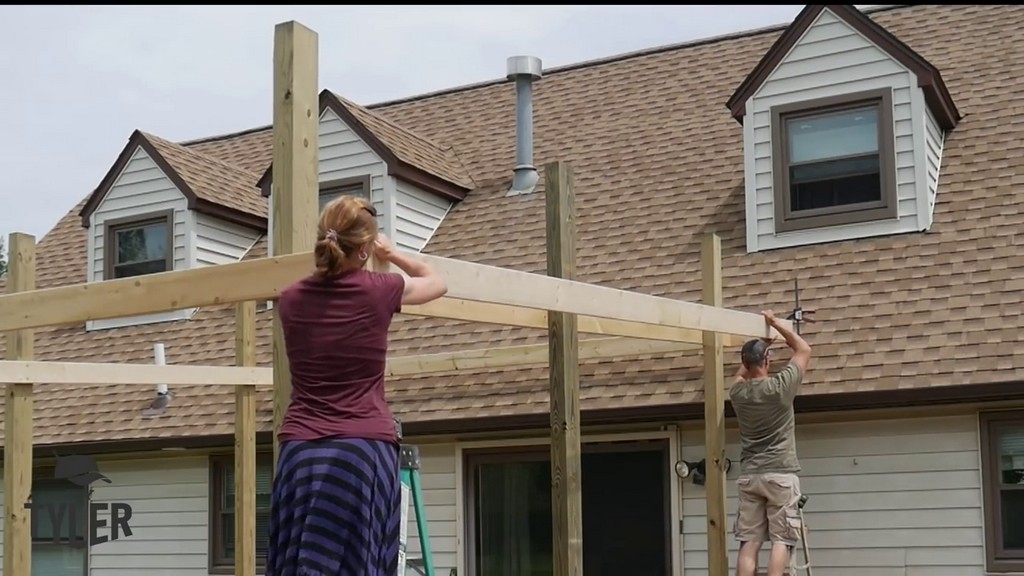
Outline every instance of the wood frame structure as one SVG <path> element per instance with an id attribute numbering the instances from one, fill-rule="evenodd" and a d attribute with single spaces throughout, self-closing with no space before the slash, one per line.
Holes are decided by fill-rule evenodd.
<path id="1" fill-rule="evenodd" d="M 32 391 L 33 383 L 209 385 L 236 385 L 236 574 L 251 576 L 255 569 L 255 386 L 274 386 L 274 431 L 278 429 L 291 387 L 277 309 L 274 313 L 273 368 L 255 367 L 255 301 L 273 300 L 283 287 L 309 273 L 318 210 L 317 73 L 317 33 L 293 21 L 276 25 L 274 56 L 274 176 L 272 197 L 274 257 L 198 269 L 35 290 L 35 238 L 18 232 L 10 236 L 10 268 L 6 295 L 0 296 L 0 330 L 7 333 L 6 361 L 0 362 L 0 381 L 6 385 L 4 453 L 4 574 L 26 576 L 31 573 L 30 517 L 25 507 L 32 484 Z M 735 346 L 750 338 L 777 336 L 758 314 L 723 308 L 720 242 L 713 233 L 705 237 L 702 250 L 703 304 L 693 303 L 575 281 L 575 239 L 571 167 L 560 161 L 546 166 L 548 272 L 546 276 L 423 254 L 412 255 L 426 261 L 448 279 L 449 295 L 428 305 L 404 307 L 405 314 L 549 329 L 547 346 L 523 346 L 391 358 L 388 371 L 392 375 L 550 363 L 554 575 L 566 576 L 582 574 L 582 534 L 580 493 L 579 360 L 604 356 L 649 354 L 703 348 L 705 367 L 709 564 L 711 576 L 726 576 L 723 346 Z M 237 304 L 236 366 L 148 365 L 33 361 L 33 328 L 229 303 Z M 579 332 L 606 336 L 580 340 Z"/>

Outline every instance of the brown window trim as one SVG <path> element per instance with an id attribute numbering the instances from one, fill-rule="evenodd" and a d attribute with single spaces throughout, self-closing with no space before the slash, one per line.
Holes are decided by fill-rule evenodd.
<path id="1" fill-rule="evenodd" d="M 1007 424 L 1024 425 L 1024 410 L 1008 410 L 1006 411 L 979 412 L 982 473 L 982 483 L 986 561 L 986 571 L 993 573 L 1017 573 L 1024 572 L 1024 552 L 1008 552 L 1002 549 L 1002 527 L 1001 508 L 998 500 L 1001 488 L 996 429 Z M 1024 484 L 1019 488 L 1024 489 Z"/>
<path id="2" fill-rule="evenodd" d="M 114 279 L 115 253 L 115 233 L 120 230 L 156 223 L 166 223 L 167 234 L 165 264 L 165 271 L 173 271 L 174 247 L 173 241 L 174 235 L 174 209 L 169 209 L 143 215 L 104 220 L 104 279 Z"/>
<path id="3" fill-rule="evenodd" d="M 210 479 L 209 488 L 209 503 L 208 572 L 212 575 L 235 575 L 235 557 L 224 557 L 224 544 L 222 540 L 222 513 L 220 502 L 223 491 L 224 472 L 228 468 L 234 466 L 234 454 L 212 454 L 209 458 Z M 272 452 L 260 447 L 257 451 L 257 464 L 269 458 L 272 463 Z M 257 573 L 262 574 L 265 568 L 265 558 L 256 557 L 256 563 Z"/>
<path id="4" fill-rule="evenodd" d="M 771 113 L 771 139 L 772 143 L 775 232 L 787 232 L 896 218 L 898 205 L 895 160 L 894 127 L 892 93 L 890 88 L 874 90 L 772 107 Z M 870 104 L 879 105 L 878 126 L 880 169 L 882 174 L 881 201 L 840 207 L 818 209 L 794 217 L 790 208 L 788 146 L 788 136 L 785 126 L 786 119 L 842 111 Z"/>
<path id="5" fill-rule="evenodd" d="M 461 504 L 465 518 L 463 540 L 466 544 L 465 548 L 467 576 L 483 576 L 476 572 L 476 536 L 475 513 L 476 492 L 475 471 L 479 464 L 493 463 L 550 461 L 551 449 L 549 444 L 537 444 L 495 448 L 466 449 L 462 452 L 464 492 Z M 672 566 L 672 542 L 673 534 L 671 518 L 671 485 L 675 477 L 669 463 L 670 443 L 668 439 L 648 439 L 650 440 L 593 441 L 581 443 L 581 453 L 608 452 L 663 451 L 665 458 L 665 478 L 664 497 L 667 504 L 664 511 L 666 557 L 667 569 L 671 574 Z"/>

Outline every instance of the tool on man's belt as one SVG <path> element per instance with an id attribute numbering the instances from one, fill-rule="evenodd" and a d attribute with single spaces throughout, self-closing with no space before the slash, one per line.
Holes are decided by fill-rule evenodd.
<path id="1" fill-rule="evenodd" d="M 793 322 L 795 331 L 799 336 L 800 332 L 800 326 L 804 323 L 812 323 L 817 322 L 808 316 L 814 316 L 814 310 L 804 310 L 800 304 L 798 279 L 794 279 L 794 286 L 795 306 L 792 312 L 785 318 Z"/>
<path id="2" fill-rule="evenodd" d="M 796 576 L 797 570 L 804 570 L 807 576 L 812 576 L 810 554 L 807 535 L 808 534 L 806 524 L 804 518 L 804 508 L 808 500 L 808 495 L 801 495 L 798 504 L 798 508 L 800 521 L 801 545 L 803 557 L 803 564 L 797 565 L 795 552 L 791 554 L 790 561 L 790 568 L 789 572 L 790 576 Z"/>

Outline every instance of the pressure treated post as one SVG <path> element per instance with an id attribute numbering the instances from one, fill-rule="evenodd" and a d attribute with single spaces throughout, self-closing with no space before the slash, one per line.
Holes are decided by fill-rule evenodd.
<path id="1" fill-rule="evenodd" d="M 705 395 L 706 494 L 708 555 L 709 576 L 728 576 L 728 561 L 726 539 L 725 419 L 724 404 L 725 397 L 722 335 L 716 332 L 703 331 L 703 347 Z M 712 232 L 703 237 L 701 254 L 702 270 L 702 304 L 719 307 L 723 306 L 721 244 L 718 236 Z"/>
<path id="2" fill-rule="evenodd" d="M 294 20 L 275 26 L 273 97 L 273 167 L 271 200 L 274 225 L 272 236 L 274 254 L 278 256 L 313 250 L 318 213 L 318 123 L 319 119 L 318 72 L 318 35 Z M 279 452 L 277 436 L 291 393 L 291 384 L 278 307 L 273 308 L 274 421 L 273 458 L 275 474 Z"/>
<path id="3" fill-rule="evenodd" d="M 31 575 L 31 522 L 30 511 L 24 507 L 29 502 L 32 484 L 33 420 L 33 384 L 6 384 L 5 423 L 3 463 L 4 487 L 4 508 L 3 575 Z M 26 234 L 14 233 L 9 236 L 8 272 L 5 286 L 9 293 L 35 290 L 35 237 Z M 34 360 L 34 332 L 31 328 L 6 333 L 6 360 Z"/>
<path id="4" fill-rule="evenodd" d="M 576 314 L 548 312 L 549 338 L 549 359 L 553 544 L 553 576 L 581 576 L 583 572 L 582 538 L 581 459 L 578 355 L 578 331 Z M 546 166 L 547 275 L 575 280 L 575 227 L 574 198 L 571 166 L 560 161 Z"/>
<path id="5" fill-rule="evenodd" d="M 256 572 L 256 501 L 256 385 L 238 385 L 235 391 L 235 438 L 234 461 L 235 491 L 235 576 L 253 576 Z M 236 304 L 236 365 L 249 367 L 256 366 L 255 342 L 256 306 L 255 300 Z"/>

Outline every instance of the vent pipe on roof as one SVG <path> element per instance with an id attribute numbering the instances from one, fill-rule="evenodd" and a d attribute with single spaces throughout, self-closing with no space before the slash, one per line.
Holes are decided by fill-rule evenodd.
<path id="1" fill-rule="evenodd" d="M 507 58 L 507 79 L 514 80 L 516 89 L 516 163 L 512 185 L 508 192 L 508 196 L 532 193 L 539 179 L 538 171 L 533 164 L 533 122 L 532 83 L 542 77 L 542 67 L 540 58 L 530 56 L 515 56 Z"/>
<path id="2" fill-rule="evenodd" d="M 170 403 L 170 396 L 167 384 L 158 384 L 157 389 L 157 393 L 150 406 L 143 411 L 143 417 L 152 417 L 159 416 L 165 413 Z M 154 364 L 162 366 L 166 364 L 164 344 L 160 343 L 153 344 L 154 360 Z"/>

